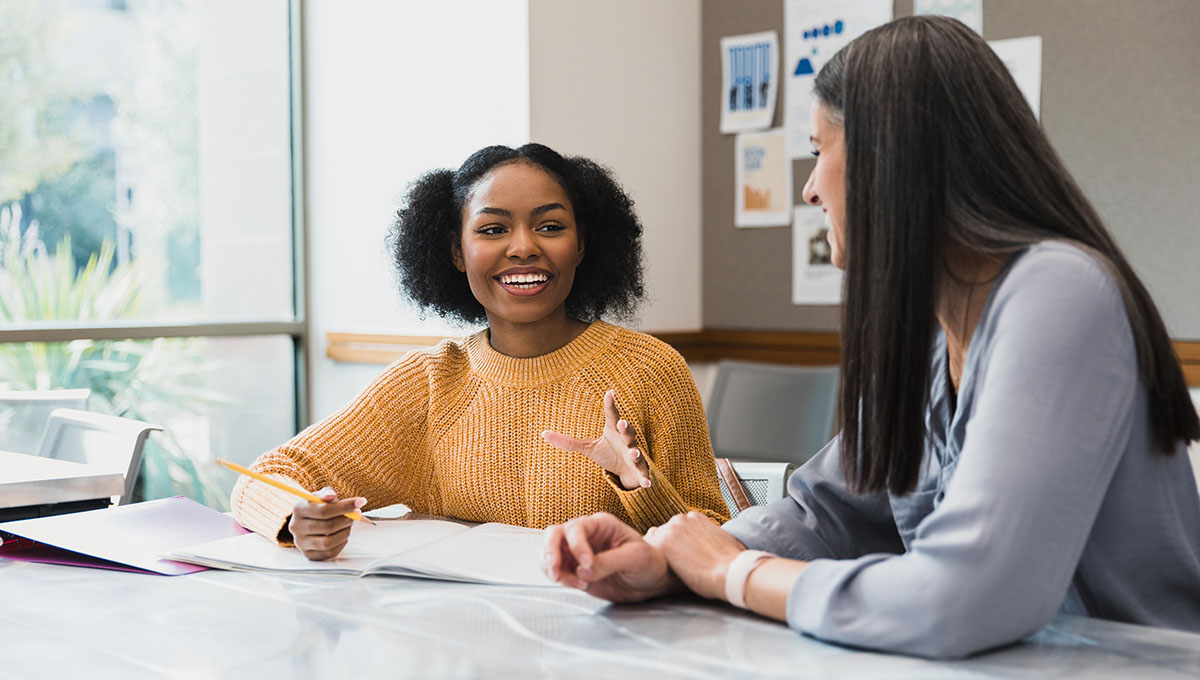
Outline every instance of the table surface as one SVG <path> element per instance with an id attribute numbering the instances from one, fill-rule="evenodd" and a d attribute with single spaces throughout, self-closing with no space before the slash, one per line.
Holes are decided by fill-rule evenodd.
<path id="1" fill-rule="evenodd" d="M 1200 675 L 1200 635 L 1065 616 L 1020 644 L 961 661 L 940 662 L 853 650 L 799 635 L 782 625 L 724 605 L 693 598 L 675 598 L 638 605 L 611 605 L 575 590 L 464 584 L 395 577 L 284 576 L 216 571 L 170 577 L 0 560 L 0 678 L 86 677 L 131 679 L 149 677 L 230 678 L 413 678 L 757 678 L 788 677 L 991 678 L 1194 678 Z"/>
<path id="2" fill-rule="evenodd" d="M 0 508 L 4 508 L 105 498 L 120 495 L 124 490 L 124 475 L 112 472 L 104 472 L 84 463 L 53 459 L 18 452 L 0 451 Z"/>

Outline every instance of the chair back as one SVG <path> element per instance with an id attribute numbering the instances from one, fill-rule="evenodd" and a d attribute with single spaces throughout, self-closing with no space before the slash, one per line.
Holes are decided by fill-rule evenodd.
<path id="1" fill-rule="evenodd" d="M 103 472 L 118 472 L 125 476 L 124 490 L 117 504 L 128 504 L 140 469 L 143 448 L 150 432 L 162 429 L 137 420 L 70 409 L 56 409 L 51 414 L 37 450 L 40 456 L 83 463 Z"/>
<path id="2" fill-rule="evenodd" d="M 85 409 L 90 389 L 63 389 L 59 390 L 24 390 L 18 391 L 0 390 L 0 449 L 34 455 L 52 411 L 59 408 Z"/>
<path id="3" fill-rule="evenodd" d="M 708 425 L 715 455 L 736 460 L 789 463 L 799 466 L 823 447 L 832 436 L 836 410 L 839 370 L 836 366 L 809 367 L 724 360 L 719 362 L 707 410 Z"/>

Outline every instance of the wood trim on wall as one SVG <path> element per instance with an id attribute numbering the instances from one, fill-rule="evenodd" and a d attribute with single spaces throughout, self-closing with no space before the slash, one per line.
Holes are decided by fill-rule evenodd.
<path id="1" fill-rule="evenodd" d="M 326 335 L 326 356 L 335 361 L 353 363 L 390 364 L 417 348 L 434 346 L 446 338 L 442 336 L 420 336 L 385 334 L 368 334 L 329 332 Z"/>
<path id="2" fill-rule="evenodd" d="M 709 329 L 697 331 L 651 333 L 656 337 L 671 345 L 689 362 L 695 363 L 734 359 L 798 365 L 834 365 L 840 363 L 840 336 L 836 333 L 824 332 L 738 330 Z M 326 356 L 336 361 L 385 364 L 395 361 L 414 348 L 432 346 L 443 340 L 443 336 L 423 336 L 339 333 L 327 333 Z M 1189 386 L 1200 387 L 1200 341 L 1175 341 L 1174 345 Z"/>
<path id="3" fill-rule="evenodd" d="M 1186 381 L 1190 387 L 1200 387 L 1200 341 L 1174 341 L 1174 346 L 1181 363 Z"/>
<path id="4" fill-rule="evenodd" d="M 839 334 L 828 332 L 807 332 L 709 329 L 695 332 L 673 332 L 651 333 L 656 337 L 671 345 L 689 362 L 712 362 L 724 359 L 734 359 L 798 365 L 835 365 L 840 363 L 841 344 Z"/>

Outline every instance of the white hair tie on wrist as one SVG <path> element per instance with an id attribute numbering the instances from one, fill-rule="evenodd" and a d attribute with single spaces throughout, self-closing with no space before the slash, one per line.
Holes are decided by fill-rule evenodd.
<path id="1" fill-rule="evenodd" d="M 726 599 L 732 604 L 740 608 L 745 608 L 745 588 L 750 574 L 755 569 L 766 559 L 776 556 L 768 552 L 757 550 L 744 550 L 738 554 L 730 564 L 728 568 L 725 580 L 725 591 Z"/>

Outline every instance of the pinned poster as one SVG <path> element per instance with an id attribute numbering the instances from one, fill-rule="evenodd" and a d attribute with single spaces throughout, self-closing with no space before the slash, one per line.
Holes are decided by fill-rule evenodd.
<path id="1" fill-rule="evenodd" d="M 784 112 L 784 126 L 787 131 L 790 158 L 804 158 L 810 150 L 810 110 L 813 99 L 813 83 L 819 70 L 838 50 L 863 33 L 893 19 L 893 0 L 841 0 L 834 2 L 819 0 L 788 0 L 785 9 L 785 61 L 783 66 L 786 86 Z"/>
<path id="2" fill-rule="evenodd" d="M 722 99 L 720 129 L 721 133 L 732 133 L 770 128 L 774 114 L 778 77 L 778 41 L 776 31 L 721 38 L 722 69 Z"/>
<path id="3" fill-rule="evenodd" d="M 832 249 L 829 242 L 830 230 L 824 211 L 818 206 L 800 205 L 794 207 L 793 234 L 793 275 L 792 304 L 840 304 L 842 296 L 842 272 L 832 264 Z"/>
<path id="4" fill-rule="evenodd" d="M 950 17 L 958 20 L 982 36 L 982 0 L 914 0 L 913 15 L 938 15 Z"/>
<path id="5" fill-rule="evenodd" d="M 788 225 L 791 218 L 792 194 L 792 164 L 787 153 L 787 140 L 785 132 L 781 129 L 758 133 L 739 133 L 735 142 L 735 223 L 736 227 L 768 227 Z"/>
<path id="6" fill-rule="evenodd" d="M 1035 117 L 1040 120 L 1040 97 L 1042 73 L 1042 36 L 1026 37 L 992 41 L 988 43 L 1008 68 L 1016 83 L 1030 106 Z"/>

